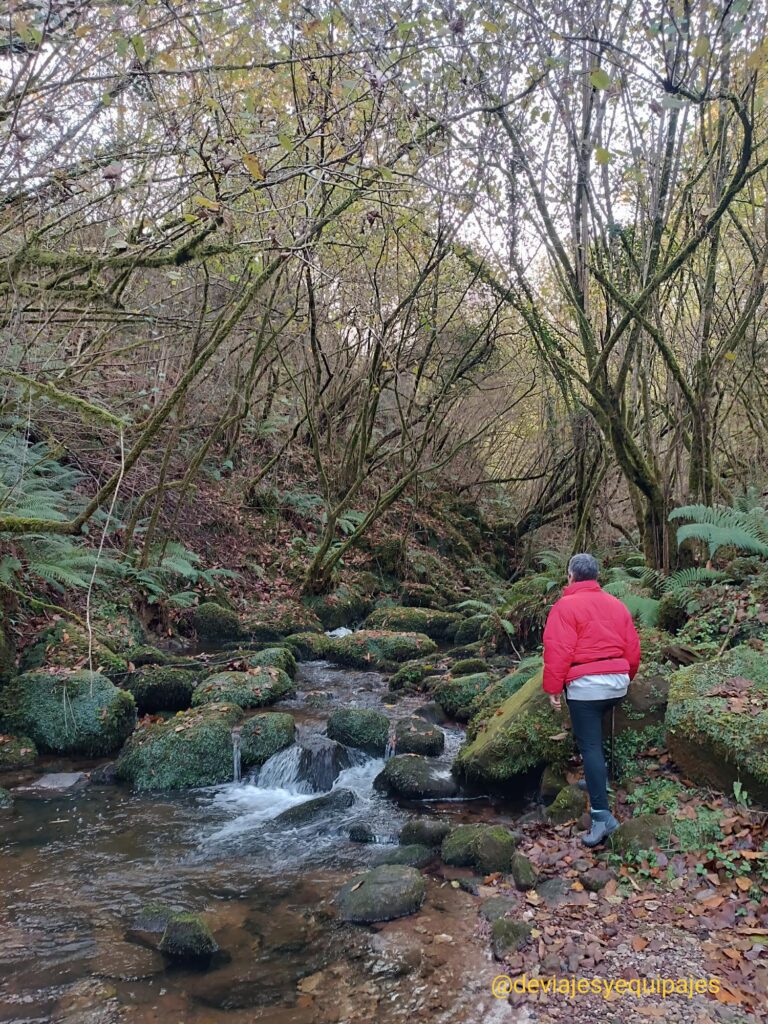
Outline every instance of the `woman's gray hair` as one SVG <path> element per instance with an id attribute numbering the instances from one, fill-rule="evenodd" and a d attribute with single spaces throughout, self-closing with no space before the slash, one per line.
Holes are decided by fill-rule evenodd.
<path id="1" fill-rule="evenodd" d="M 596 580 L 599 573 L 599 566 L 597 561 L 590 553 L 579 553 L 572 556 L 568 564 L 568 572 L 573 578 L 575 582 L 590 580 Z"/>

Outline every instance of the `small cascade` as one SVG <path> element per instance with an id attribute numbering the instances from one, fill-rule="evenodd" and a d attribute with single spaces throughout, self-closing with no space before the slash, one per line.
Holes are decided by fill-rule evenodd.
<path id="1" fill-rule="evenodd" d="M 259 771 L 256 784 L 260 789 L 283 790 L 291 792 L 308 792 L 299 788 L 299 782 L 301 758 L 301 747 L 294 745 L 275 754 L 266 761 Z"/>
<path id="2" fill-rule="evenodd" d="M 237 783 L 241 782 L 242 777 L 241 754 L 241 727 L 236 726 L 232 729 L 233 759 L 233 781 Z"/>
<path id="3" fill-rule="evenodd" d="M 385 761 L 392 757 L 396 752 L 396 734 L 393 728 L 389 733 L 385 749 L 384 756 Z"/>

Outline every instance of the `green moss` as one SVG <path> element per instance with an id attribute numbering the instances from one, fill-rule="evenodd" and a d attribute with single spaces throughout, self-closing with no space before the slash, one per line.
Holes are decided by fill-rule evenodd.
<path id="1" fill-rule="evenodd" d="M 244 630 L 256 641 L 272 643 L 297 633 L 322 633 L 323 627 L 317 615 L 312 609 L 297 601 L 285 601 L 257 606 L 244 622 Z"/>
<path id="2" fill-rule="evenodd" d="M 284 643 L 295 655 L 299 660 L 323 660 L 329 654 L 333 640 L 322 633 L 302 632 L 289 635 L 284 639 Z"/>
<path id="3" fill-rule="evenodd" d="M 485 634 L 486 629 L 489 625 L 488 616 L 485 614 L 476 614 L 462 620 L 455 630 L 453 640 L 456 645 L 466 645 L 480 640 Z"/>
<path id="4" fill-rule="evenodd" d="M 481 658 L 466 658 L 455 662 L 451 667 L 451 674 L 455 677 L 465 676 L 478 673 L 483 673 L 487 672 L 489 667 L 487 662 Z"/>
<path id="5" fill-rule="evenodd" d="M 474 703 L 479 694 L 484 693 L 492 683 L 492 677 L 487 673 L 477 673 L 472 675 L 443 679 L 433 690 L 434 699 L 450 717 L 460 721 L 467 721 L 471 716 Z"/>
<path id="6" fill-rule="evenodd" d="M 435 642 L 427 636 L 417 633 L 403 633 L 367 630 L 361 630 L 344 637 L 336 638 L 328 638 L 330 643 L 326 657 L 340 664 L 360 668 L 386 668 L 392 663 L 402 662 L 432 654 L 437 648 Z"/>
<path id="7" fill-rule="evenodd" d="M 401 588 L 399 596 L 400 603 L 406 607 L 431 608 L 442 609 L 446 602 L 444 595 L 440 594 L 436 588 L 428 584 L 412 583 L 404 583 Z"/>
<path id="8" fill-rule="evenodd" d="M 397 721 L 395 732 L 396 749 L 397 753 L 414 753 L 429 756 L 437 756 L 443 752 L 445 743 L 445 734 L 440 728 L 427 722 L 423 719 L 416 717 L 410 717 Z"/>
<path id="9" fill-rule="evenodd" d="M 242 663 L 243 670 L 253 667 L 275 667 L 286 673 L 291 679 L 295 678 L 297 668 L 295 654 L 288 648 L 289 647 L 270 647 L 257 652 L 246 651 L 238 652 L 232 656 L 233 660 Z M 240 667 L 228 662 L 227 667 L 236 670 Z"/>
<path id="10" fill-rule="evenodd" d="M 745 646 L 734 648 L 718 661 L 701 663 L 680 669 L 672 676 L 666 716 L 670 750 L 675 759 L 693 780 L 730 791 L 733 781 L 741 780 L 748 791 L 759 799 L 768 799 L 768 662 L 764 654 Z"/>
<path id="11" fill-rule="evenodd" d="M 140 714 L 154 713 L 160 711 L 173 711 L 184 710 L 190 706 L 193 693 L 201 677 L 201 672 L 158 665 L 148 665 L 131 672 L 124 685 L 133 695 Z"/>
<path id="12" fill-rule="evenodd" d="M 379 629 L 403 632 L 421 633 L 437 640 L 451 639 L 458 624 L 462 621 L 461 616 L 456 613 L 413 607 L 393 607 L 391 608 L 380 608 L 370 614 L 364 624 L 366 629 Z"/>
<path id="13" fill-rule="evenodd" d="M 20 670 L 26 672 L 45 667 L 56 669 L 79 669 L 89 664 L 89 641 L 86 631 L 74 623 L 60 623 L 45 630 L 24 652 L 21 659 Z M 117 655 L 94 637 L 92 647 L 93 666 L 95 671 L 111 679 L 124 677 L 128 670 L 127 660 Z"/>
<path id="14" fill-rule="evenodd" d="M 447 865 L 473 867 L 482 872 L 509 871 L 511 866 L 511 860 L 520 838 L 502 826 L 480 825 L 460 825 L 450 831 L 442 842 L 441 857 Z"/>
<path id="15" fill-rule="evenodd" d="M 210 958 L 218 949 L 210 929 L 200 915 L 189 913 L 175 914 L 169 919 L 159 944 L 160 951 L 170 957 L 180 960 L 202 960 Z"/>
<path id="16" fill-rule="evenodd" d="M 557 769 L 563 767 L 574 750 L 571 734 L 566 730 L 567 711 L 555 712 L 542 689 L 542 674 L 539 672 L 528 680 L 488 718 L 480 721 L 475 728 L 475 738 L 461 749 L 454 767 L 468 778 L 496 784 L 508 783 L 531 769 L 549 764 Z"/>
<path id="17" fill-rule="evenodd" d="M 33 764 L 37 757 L 37 750 L 34 743 L 30 738 L 23 736 L 6 735 L 2 734 L 0 738 L 0 771 L 23 768 Z"/>
<path id="18" fill-rule="evenodd" d="M 476 697 L 471 707 L 472 723 L 468 730 L 468 739 L 473 739 L 477 733 L 477 728 L 480 723 L 490 717 L 508 698 L 514 694 L 534 675 L 541 670 L 541 659 L 532 657 L 522 662 L 519 667 L 501 679 L 493 683 Z"/>
<path id="19" fill-rule="evenodd" d="M 144 627 L 132 607 L 127 602 L 108 602 L 98 601 L 92 613 L 92 624 L 109 648 L 128 661 L 128 653 L 139 645 L 143 645 L 146 639 Z"/>
<path id="20" fill-rule="evenodd" d="M 576 785 L 566 785 L 559 792 L 547 809 L 547 818 L 557 825 L 579 817 L 586 812 L 588 804 L 587 794 Z"/>
<path id="21" fill-rule="evenodd" d="M 327 723 L 327 736 L 347 746 L 361 749 L 375 756 L 382 756 L 385 752 L 389 731 L 389 721 L 384 714 L 373 709 L 359 708 L 341 708 L 332 712 Z"/>
<path id="22" fill-rule="evenodd" d="M 136 720 L 136 710 L 133 696 L 117 688 L 104 675 L 82 671 L 70 674 L 31 672 L 18 676 L 0 694 L 0 716 L 11 729 L 31 738 L 41 751 L 62 754 L 79 754 L 85 756 L 102 756 L 114 752 L 132 731 Z"/>
<path id="23" fill-rule="evenodd" d="M 390 677 L 388 685 L 390 691 L 395 692 L 402 690 L 409 692 L 417 692 L 422 688 L 421 684 L 428 674 L 424 662 L 417 660 L 407 662 Z"/>
<path id="24" fill-rule="evenodd" d="M 215 602 L 210 601 L 202 603 L 184 614 L 183 621 L 184 625 L 198 636 L 201 640 L 208 641 L 236 639 L 243 634 L 243 629 L 238 615 L 233 611 L 223 607 Z"/>
<path id="25" fill-rule="evenodd" d="M 280 711 L 256 715 L 246 720 L 241 729 L 241 759 L 243 768 L 259 767 L 277 752 L 293 744 L 295 737 L 295 723 L 292 715 Z"/>
<path id="26" fill-rule="evenodd" d="M 184 712 L 162 721 L 142 721 L 121 751 L 116 764 L 117 777 L 129 783 L 138 791 L 169 791 L 220 784 L 231 780 L 233 776 L 233 750 L 232 727 L 242 719 L 242 708 L 232 704 L 211 704 Z"/>
<path id="27" fill-rule="evenodd" d="M 177 655 L 175 655 L 151 645 L 140 645 L 130 649 L 126 654 L 126 659 L 135 669 L 149 665 L 176 665 L 187 660 Z"/>
<path id="28" fill-rule="evenodd" d="M 371 607 L 372 602 L 360 589 L 343 583 L 333 592 L 329 594 L 303 598 L 304 605 L 317 616 L 324 629 L 333 630 L 343 626 L 349 626 L 360 621 Z"/>
<path id="29" fill-rule="evenodd" d="M 263 707 L 274 703 L 286 697 L 294 692 L 293 682 L 287 674 L 280 669 L 272 667 L 251 668 L 246 672 L 221 672 L 207 678 L 196 687 L 192 695 L 192 705 L 196 707 L 203 704 L 227 702 L 235 703 L 243 708 Z"/>

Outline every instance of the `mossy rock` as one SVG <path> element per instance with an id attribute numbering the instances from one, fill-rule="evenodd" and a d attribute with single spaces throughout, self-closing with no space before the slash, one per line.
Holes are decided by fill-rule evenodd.
<path id="1" fill-rule="evenodd" d="M 268 706 L 294 693 L 294 685 L 289 676 L 280 669 L 271 667 L 251 668 L 246 672 L 219 672 L 202 681 L 195 689 L 192 695 L 192 706 L 197 707 L 204 704 L 227 702 L 236 704 L 245 709 Z"/>
<path id="2" fill-rule="evenodd" d="M 409 845 L 392 846 L 375 855 L 373 865 L 388 864 L 406 865 L 416 868 L 423 868 L 436 858 L 436 849 L 419 844 L 407 844 Z"/>
<path id="3" fill-rule="evenodd" d="M 631 683 L 626 698 L 615 708 L 615 735 L 619 736 L 628 731 L 639 732 L 647 727 L 664 722 L 673 671 L 672 666 L 652 666 L 650 674 L 642 670 Z"/>
<path id="4" fill-rule="evenodd" d="M 376 867 L 362 875 L 352 879 L 343 886 L 336 899 L 341 920 L 356 923 L 371 923 L 395 919 L 415 913 L 422 905 L 426 890 L 424 878 L 415 868 L 402 865 L 387 864 Z"/>
<path id="5" fill-rule="evenodd" d="M 395 728 L 395 748 L 398 753 L 412 753 L 430 756 L 437 756 L 443 752 L 445 744 L 445 734 L 439 727 L 432 725 L 417 717 L 410 717 L 397 721 Z"/>
<path id="6" fill-rule="evenodd" d="M 116 653 L 127 660 L 129 652 L 146 643 L 146 633 L 143 625 L 133 608 L 127 601 L 107 602 L 100 600 L 95 602 L 91 616 L 93 627 L 105 644 Z"/>
<path id="7" fill-rule="evenodd" d="M 588 803 L 588 795 L 576 785 L 566 785 L 559 792 L 547 809 L 547 819 L 554 824 L 562 824 L 568 821 L 578 818 L 587 811 Z"/>
<path id="8" fill-rule="evenodd" d="M 428 584 L 409 582 L 402 585 L 399 595 L 400 604 L 406 607 L 443 609 L 446 602 L 445 596 L 434 587 Z"/>
<path id="9" fill-rule="evenodd" d="M 536 887 L 538 880 L 538 873 L 532 862 L 522 853 L 515 851 L 512 855 L 510 861 L 510 869 L 516 888 L 521 891 L 527 891 Z"/>
<path id="10" fill-rule="evenodd" d="M 621 854 L 636 854 L 641 852 L 655 849 L 666 845 L 673 828 L 673 820 L 668 814 L 645 814 L 635 816 L 621 823 L 619 827 L 610 837 L 609 841 L 612 849 Z"/>
<path id="11" fill-rule="evenodd" d="M 399 843 L 406 845 L 418 845 L 430 847 L 439 847 L 447 834 L 451 831 L 452 823 L 446 819 L 434 818 L 421 816 L 410 820 L 401 829 L 399 835 Z"/>
<path id="12" fill-rule="evenodd" d="M 330 642 L 326 657 L 339 664 L 357 668 L 374 668 L 385 669 L 393 663 L 399 663 L 430 655 L 438 648 L 435 642 L 427 636 L 417 633 L 404 633 L 368 630 L 361 630 L 345 636 L 337 638 L 328 638 Z"/>
<path id="13" fill-rule="evenodd" d="M 484 873 L 498 872 L 506 872 L 510 870 L 512 856 L 519 842 L 519 836 L 503 826 L 483 825 L 460 825 L 451 830 L 442 842 L 441 855 L 445 863 L 450 865 L 472 867 Z"/>
<path id="14" fill-rule="evenodd" d="M 473 706 L 478 696 L 486 691 L 492 682 L 492 677 L 487 673 L 478 673 L 469 675 L 446 679 L 438 683 L 433 692 L 434 699 L 450 717 L 458 721 L 468 721 L 472 714 Z"/>
<path id="15" fill-rule="evenodd" d="M 672 757 L 693 781 L 729 792 L 737 779 L 752 797 L 764 803 L 768 801 L 768 661 L 765 654 L 746 646 L 732 648 L 717 662 L 704 662 L 679 669 L 671 678 L 666 717 L 668 744 Z"/>
<path id="16" fill-rule="evenodd" d="M 456 629 L 453 637 L 453 641 L 457 646 L 470 644 L 480 640 L 488 623 L 488 617 L 484 614 L 477 614 L 462 620 Z"/>
<path id="17" fill-rule="evenodd" d="M 350 626 L 362 620 L 371 607 L 372 603 L 371 599 L 360 590 L 347 584 L 343 584 L 330 594 L 307 597 L 303 599 L 304 605 L 317 616 L 324 629 L 331 630 L 346 626 Z"/>
<path id="18" fill-rule="evenodd" d="M 350 808 L 356 801 L 356 796 L 350 789 L 338 788 L 324 794 L 288 808 L 273 819 L 271 823 L 274 828 L 301 827 L 310 823 L 318 817 L 326 817 L 330 814 Z"/>
<path id="19" fill-rule="evenodd" d="M 474 739 L 478 724 L 487 719 L 511 696 L 518 692 L 531 677 L 541 670 L 541 658 L 532 658 L 527 659 L 516 669 L 490 685 L 487 689 L 478 695 L 472 706 L 472 723 L 467 732 L 469 740 Z"/>
<path id="20" fill-rule="evenodd" d="M 38 755 L 35 744 L 29 737 L 21 736 L 0 734 L 0 771 L 14 770 L 30 766 L 34 763 Z"/>
<path id="21" fill-rule="evenodd" d="M 375 538 L 365 538 L 361 544 L 370 554 L 368 561 L 377 574 L 393 577 L 399 577 L 403 574 L 406 564 L 406 549 L 403 536 L 399 534 L 382 536 L 380 535 Z"/>
<path id="22" fill-rule="evenodd" d="M 508 953 L 520 951 L 528 942 L 532 933 L 532 925 L 527 922 L 504 918 L 500 918 L 491 923 L 491 939 L 492 951 L 495 959 L 502 960 Z"/>
<path id="23" fill-rule="evenodd" d="M 458 624 L 462 621 L 461 616 L 455 613 L 415 607 L 393 607 L 378 609 L 371 613 L 365 621 L 364 629 L 379 629 L 403 632 L 421 633 L 436 640 L 446 640 L 452 637 Z"/>
<path id="24" fill-rule="evenodd" d="M 481 658 L 467 658 L 456 661 L 451 667 L 451 676 L 458 677 L 481 673 L 487 673 L 489 667 L 487 661 Z"/>
<path id="25" fill-rule="evenodd" d="M 305 632 L 288 635 L 283 641 L 287 648 L 293 652 L 299 660 L 325 660 L 329 654 L 333 644 L 333 640 L 322 633 Z"/>
<path id="26" fill-rule="evenodd" d="M 358 748 L 374 756 L 383 756 L 387 745 L 390 727 L 388 718 L 382 712 L 365 708 L 341 708 L 333 711 L 328 719 L 326 732 L 329 738 L 350 747 Z"/>
<path id="27" fill-rule="evenodd" d="M 502 785 L 513 783 L 535 768 L 542 768 L 548 764 L 558 769 L 563 768 L 574 751 L 573 738 L 566 728 L 568 711 L 555 712 L 542 688 L 542 673 L 538 672 L 528 680 L 489 717 L 480 721 L 474 728 L 475 738 L 461 749 L 453 767 L 467 779 L 487 784 Z"/>
<path id="28" fill-rule="evenodd" d="M 297 669 L 296 658 L 292 650 L 283 646 L 267 647 L 260 651 L 240 651 L 234 652 L 226 664 L 226 669 L 233 671 L 246 671 L 250 668 L 269 667 L 278 668 L 287 674 L 291 679 L 295 678 Z"/>
<path id="29" fill-rule="evenodd" d="M 241 761 L 243 769 L 261 766 L 276 753 L 292 745 L 295 740 L 295 722 L 293 716 L 284 712 L 270 712 L 252 716 L 245 721 L 241 728 Z"/>
<path id="30" fill-rule="evenodd" d="M 182 961 L 197 961 L 209 959 L 219 948 L 208 925 L 200 915 L 191 913 L 173 914 L 168 921 L 159 944 L 160 951 L 172 959 Z"/>
<path id="31" fill-rule="evenodd" d="M 163 650 L 151 645 L 143 644 L 127 650 L 126 657 L 127 662 L 137 668 L 153 665 L 184 667 L 178 663 L 184 663 L 187 659 Z"/>
<path id="32" fill-rule="evenodd" d="M 393 796 L 418 800 L 425 799 L 436 800 L 454 797 L 459 792 L 455 780 L 427 758 L 413 754 L 399 754 L 386 760 L 383 770 L 374 778 L 373 785 L 375 789 Z"/>
<path id="33" fill-rule="evenodd" d="M 376 835 L 370 823 L 365 821 L 353 823 L 350 827 L 348 833 L 348 837 L 351 842 L 362 844 L 372 844 L 376 842 Z"/>
<path id="34" fill-rule="evenodd" d="M 567 785 L 567 781 L 564 772 L 553 769 L 550 765 L 543 770 L 539 786 L 539 796 L 542 801 L 547 804 L 551 803 Z"/>
<path id="35" fill-rule="evenodd" d="M 221 784 L 233 779 L 233 748 L 232 729 L 243 717 L 242 708 L 232 704 L 207 704 L 161 721 L 142 721 L 121 751 L 116 764 L 117 777 L 129 783 L 139 792 L 168 791 Z"/>
<path id="36" fill-rule="evenodd" d="M 427 689 L 430 685 L 429 681 L 431 677 L 444 675 L 447 671 L 444 667 L 435 657 L 429 658 L 416 659 L 403 663 L 399 669 L 390 677 L 388 685 L 390 692 L 403 691 L 409 693 L 421 692 Z"/>
<path id="37" fill-rule="evenodd" d="M 244 628 L 254 641 L 272 643 L 296 634 L 311 633 L 323 634 L 323 626 L 316 613 L 310 608 L 298 601 L 285 601 L 257 606 L 244 621 Z"/>
<path id="38" fill-rule="evenodd" d="M 155 713 L 159 711 L 175 711 L 184 710 L 190 707 L 193 693 L 201 678 L 201 672 L 159 665 L 146 665 L 129 674 L 123 686 L 133 695 L 139 714 Z"/>
<path id="39" fill-rule="evenodd" d="M 28 672 L 14 679 L 0 694 L 0 718 L 10 730 L 30 738 L 41 752 L 78 755 L 90 757 L 106 756 L 119 748 L 133 730 L 136 722 L 136 706 L 132 696 L 114 685 L 105 675 L 84 671 L 72 673 Z"/>
<path id="40" fill-rule="evenodd" d="M 237 613 L 212 601 L 207 601 L 185 612 L 181 624 L 185 630 L 193 632 L 200 640 L 207 641 L 233 640 L 243 636 L 243 628 L 240 618 Z"/>
<path id="41" fill-rule="evenodd" d="M 89 667 L 89 639 L 86 630 L 74 623 L 60 623 L 43 631 L 32 644 L 25 649 L 20 659 L 20 671 L 24 673 L 43 668 L 78 670 Z M 94 636 L 91 651 L 94 671 L 103 675 L 112 680 L 124 678 L 128 670 L 127 660 L 119 656 Z"/>
<path id="42" fill-rule="evenodd" d="M 0 812 L 3 812 L 12 810 L 14 802 L 11 793 L 7 790 L 0 787 Z"/>

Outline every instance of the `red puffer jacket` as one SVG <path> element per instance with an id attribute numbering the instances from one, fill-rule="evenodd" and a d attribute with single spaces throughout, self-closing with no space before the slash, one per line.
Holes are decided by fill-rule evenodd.
<path id="1" fill-rule="evenodd" d="M 630 612 L 620 600 L 604 592 L 595 579 L 573 583 L 565 588 L 562 596 L 551 608 L 544 631 L 544 664 L 543 689 L 549 694 L 559 694 L 571 680 L 587 674 L 626 673 L 633 679 L 640 664 L 640 643 Z"/>

